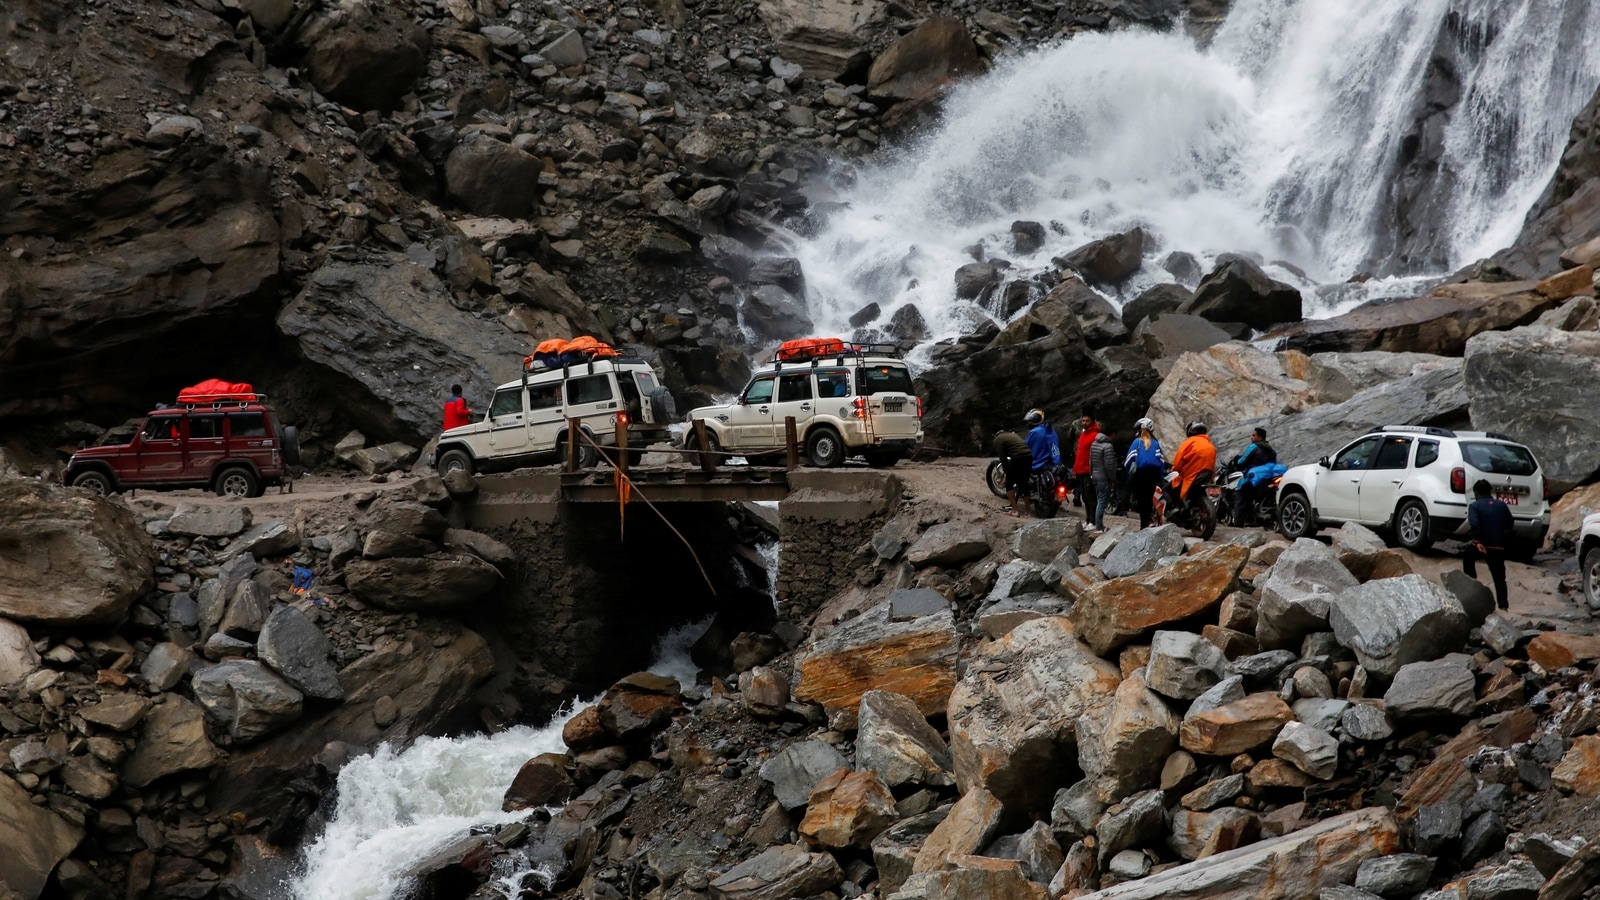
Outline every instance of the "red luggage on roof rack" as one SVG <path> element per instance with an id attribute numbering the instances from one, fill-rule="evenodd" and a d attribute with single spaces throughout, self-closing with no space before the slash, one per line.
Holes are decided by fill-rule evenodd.
<path id="1" fill-rule="evenodd" d="M 780 362 L 803 361 L 818 357 L 843 355 L 846 351 L 846 344 L 840 338 L 806 338 L 786 341 L 781 344 L 776 354 L 776 360 Z"/>
<path id="2" fill-rule="evenodd" d="M 194 405 L 204 403 L 234 402 L 243 403 L 257 402 L 260 396 L 255 393 L 251 384 L 226 382 L 219 379 L 208 379 L 197 384 L 180 390 L 177 396 L 177 402 L 181 405 Z"/>

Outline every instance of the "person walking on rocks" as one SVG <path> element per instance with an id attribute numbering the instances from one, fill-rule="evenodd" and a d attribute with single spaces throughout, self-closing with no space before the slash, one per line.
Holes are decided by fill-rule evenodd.
<path id="1" fill-rule="evenodd" d="M 471 412 L 463 396 L 463 387 L 459 384 L 453 384 L 451 390 L 452 394 L 450 399 L 444 404 L 443 430 L 447 431 L 454 428 L 470 424 L 471 418 Z"/>
<path id="2" fill-rule="evenodd" d="M 1086 523 L 1093 523 L 1097 504 L 1097 495 L 1092 470 L 1091 449 L 1095 441 L 1101 434 L 1100 428 L 1093 415 L 1092 408 L 1086 407 L 1079 420 L 1079 431 L 1076 442 L 1073 460 L 1074 488 L 1082 498 Z"/>
<path id="3" fill-rule="evenodd" d="M 1139 514 L 1141 529 L 1152 525 L 1154 492 L 1165 471 L 1166 461 L 1163 451 L 1153 432 L 1154 422 L 1148 418 L 1141 418 L 1135 424 L 1136 434 L 1124 459 L 1123 467 L 1129 478 L 1129 489 Z"/>
<path id="4" fill-rule="evenodd" d="M 1099 431 L 1089 446 L 1090 474 L 1093 484 L 1094 505 L 1089 530 L 1097 532 L 1104 530 L 1104 515 L 1111 499 L 1118 466 L 1114 444 L 1115 426 L 1107 425 L 1103 430 Z"/>
<path id="5" fill-rule="evenodd" d="M 1031 475 L 1033 454 L 1025 440 L 1016 434 L 1001 427 L 996 430 L 993 441 L 994 451 L 1001 461 L 1005 473 L 1008 502 L 1007 514 L 1013 516 L 1027 516 L 1031 514 L 1028 483 Z"/>
<path id="6" fill-rule="evenodd" d="M 1505 565 L 1505 551 L 1514 526 L 1514 520 L 1507 504 L 1492 495 L 1492 488 L 1486 480 L 1480 479 L 1473 485 L 1474 501 L 1468 508 L 1467 521 L 1470 532 L 1470 542 L 1463 552 L 1463 572 L 1469 577 L 1477 579 L 1476 562 L 1480 557 L 1485 561 L 1493 583 L 1498 609 L 1508 609 L 1508 590 Z"/>

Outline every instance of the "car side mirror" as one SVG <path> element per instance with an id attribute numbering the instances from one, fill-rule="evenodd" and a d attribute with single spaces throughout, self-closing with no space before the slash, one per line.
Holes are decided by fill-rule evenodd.
<path id="1" fill-rule="evenodd" d="M 1326 469 L 1331 468 L 1331 463 L 1328 456 L 1323 456 L 1318 461 L 1319 466 Z"/>

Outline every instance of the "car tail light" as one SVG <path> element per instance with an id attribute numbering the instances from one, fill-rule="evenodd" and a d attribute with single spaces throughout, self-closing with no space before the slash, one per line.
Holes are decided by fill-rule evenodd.
<path id="1" fill-rule="evenodd" d="M 854 411 L 853 414 L 855 418 L 865 418 L 866 412 L 866 398 L 862 397 L 858 397 L 853 400 Z"/>
<path id="2" fill-rule="evenodd" d="M 1276 489 L 1281 485 L 1282 477 L 1280 476 L 1272 479 L 1269 485 L 1270 488 Z"/>
<path id="3" fill-rule="evenodd" d="M 923 400 L 920 396 L 916 398 L 916 405 L 917 415 L 920 419 L 923 415 Z"/>
<path id="4" fill-rule="evenodd" d="M 1465 494 L 1466 490 L 1466 486 L 1465 471 L 1463 467 L 1454 467 L 1450 473 L 1450 488 L 1453 493 L 1460 494 Z"/>
<path id="5" fill-rule="evenodd" d="M 619 412 L 617 415 L 617 423 L 624 425 L 628 424 L 629 420 L 627 412 Z"/>
<path id="6" fill-rule="evenodd" d="M 1064 501 L 1067 496 L 1067 488 L 1065 484 L 1058 484 L 1056 487 L 1056 497 L 1058 501 Z"/>

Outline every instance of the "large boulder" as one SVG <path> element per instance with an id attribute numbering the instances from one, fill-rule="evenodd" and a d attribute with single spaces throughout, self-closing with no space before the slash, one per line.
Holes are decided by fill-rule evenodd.
<path id="1" fill-rule="evenodd" d="M 1002 638 L 979 646 L 950 697 L 947 716 L 957 784 L 964 793 L 980 786 L 999 798 L 1008 810 L 1048 812 L 1056 790 L 1071 782 L 1076 763 L 1076 721 L 1092 709 L 1108 705 L 1121 678 L 1118 667 L 1100 658 L 1077 639 L 1069 622 L 1057 616 L 1024 622 Z"/>
<path id="2" fill-rule="evenodd" d="M 862 696 L 859 709 L 857 738 L 855 743 L 857 766 L 876 772 L 888 787 L 896 788 L 906 784 L 947 785 L 954 783 L 950 750 L 944 739 L 929 723 L 910 698 L 886 691 L 869 691 Z"/>
<path id="3" fill-rule="evenodd" d="M 259 634 L 257 645 L 257 657 L 307 697 L 322 700 L 339 700 L 344 698 L 344 691 L 338 680 L 337 668 L 332 660 L 334 649 L 327 636 L 307 616 L 294 606 L 281 605 L 271 612 Z"/>
<path id="4" fill-rule="evenodd" d="M 823 778 L 814 788 L 808 800 L 806 814 L 796 831 L 813 845 L 834 849 L 866 849 L 877 836 L 896 821 L 895 800 L 888 787 L 873 771 L 853 771 L 844 767 Z"/>
<path id="5" fill-rule="evenodd" d="M 1476 702 L 1476 681 L 1470 665 L 1462 656 L 1451 656 L 1443 659 L 1409 663 L 1399 668 L 1383 698 L 1387 712 L 1397 720 L 1425 720 L 1449 717 L 1462 718 L 1471 714 Z"/>
<path id="6" fill-rule="evenodd" d="M 1340 561 L 1335 550 L 1315 540 L 1302 537 L 1281 554 L 1263 582 L 1259 581 L 1256 636 L 1261 648 L 1266 650 L 1292 648 L 1298 649 L 1306 634 L 1328 630 L 1329 605 L 1335 598 L 1359 583 Z"/>
<path id="7" fill-rule="evenodd" d="M 791 744 L 764 762 L 759 769 L 760 778 L 772 784 L 774 795 L 783 808 L 792 810 L 804 807 L 816 785 L 833 772 L 849 768 L 848 761 L 832 746 L 821 741 L 811 740 Z"/>
<path id="8" fill-rule="evenodd" d="M 179 503 L 167 522 L 165 530 L 168 534 L 193 537 L 222 538 L 232 537 L 243 532 L 253 524 L 252 511 L 248 506 L 204 503 Z"/>
<path id="9" fill-rule="evenodd" d="M 1529 447 L 1540 464 L 1548 486 L 1562 493 L 1590 480 L 1600 469 L 1600 392 L 1583 387 L 1600 383 L 1600 332 L 1573 333 L 1537 326 L 1479 335 L 1467 343 L 1464 377 L 1474 428 L 1508 434 Z"/>
<path id="10" fill-rule="evenodd" d="M 1140 530 L 1120 537 L 1099 565 L 1100 571 L 1109 578 L 1115 579 L 1130 576 L 1147 570 L 1158 564 L 1160 560 L 1183 555 L 1186 550 L 1183 533 L 1177 526 L 1169 524 Z"/>
<path id="11" fill-rule="evenodd" d="M 32 804 L 29 792 L 8 776 L 0 773 L 0 846 L 6 849 L 0 853 L 0 896 L 34 900 L 42 894 L 58 864 L 76 848 L 84 834 L 83 829 L 68 822 L 52 810 Z"/>
<path id="12" fill-rule="evenodd" d="M 455 306 L 449 289 L 429 270 L 416 265 L 399 254 L 381 255 L 367 263 L 331 261 L 309 275 L 302 291 L 282 309 L 277 320 L 280 331 L 296 341 L 300 354 L 313 364 L 332 370 L 362 388 L 350 396 L 345 411 L 370 431 L 404 433 L 423 439 L 438 434 L 445 382 L 461 382 L 471 404 L 487 404 L 497 385 L 518 377 L 527 342 L 501 326 Z M 445 380 L 437 373 L 451 373 Z"/>
<path id="13" fill-rule="evenodd" d="M 1066 267 L 1075 271 L 1090 283 L 1112 285 L 1122 282 L 1137 272 L 1141 267 L 1146 236 L 1142 228 L 1137 227 L 1127 232 L 1116 234 L 1090 242 L 1067 253 L 1060 261 Z"/>
<path id="14" fill-rule="evenodd" d="M 746 324 L 762 336 L 775 340 L 785 340 L 809 333 L 814 327 L 804 302 L 778 285 L 765 284 L 746 288 L 742 292 L 743 302 L 741 306 Z"/>
<path id="15" fill-rule="evenodd" d="M 1421 367 L 1412 375 L 1374 384 L 1358 391 L 1344 402 L 1310 406 L 1299 412 L 1275 413 L 1211 429 L 1212 440 L 1219 448 L 1241 448 L 1248 443 L 1252 428 L 1264 427 L 1281 463 L 1290 466 L 1312 462 L 1338 448 L 1341 443 L 1384 425 L 1435 425 L 1465 427 L 1468 401 L 1460 360 L 1442 360 L 1437 366 Z"/>
<path id="16" fill-rule="evenodd" d="M 8 686 L 30 675 L 40 667 L 41 659 L 25 626 L 0 617 L 0 687 Z"/>
<path id="17" fill-rule="evenodd" d="M 1185 718 L 1180 725 L 1179 742 L 1183 749 L 1196 754 L 1227 757 L 1252 750 L 1273 741 L 1283 726 L 1294 719 L 1292 708 L 1274 693 L 1257 693 Z"/>
<path id="18" fill-rule="evenodd" d="M 1215 609 L 1237 586 L 1238 575 L 1249 558 L 1249 551 L 1243 546 L 1228 544 L 1178 559 L 1175 563 L 1140 575 L 1115 578 L 1095 585 L 1079 596 L 1069 616 L 1078 635 L 1095 653 L 1104 655 L 1160 627 L 1188 620 Z"/>
<path id="19" fill-rule="evenodd" d="M 413 83 L 425 72 L 430 38 L 425 30 L 402 17 L 387 13 L 385 5 L 356 2 L 338 4 L 325 14 L 314 18 L 299 35 L 299 43 L 305 48 L 303 70 L 321 93 L 343 104 L 362 110 L 390 111 L 398 106 L 402 97 L 411 91 Z"/>
<path id="20" fill-rule="evenodd" d="M 1230 342 L 1233 337 L 1212 323 L 1197 316 L 1167 312 L 1153 314 L 1144 318 L 1132 331 L 1131 342 L 1153 360 L 1168 360 L 1192 353 L 1202 353 L 1215 346 Z"/>
<path id="21" fill-rule="evenodd" d="M 1205 420 L 1215 437 L 1230 425 L 1303 411 L 1317 402 L 1309 384 L 1287 372 L 1285 355 L 1270 353 L 1245 342 L 1232 341 L 1215 345 L 1197 353 L 1187 353 L 1178 358 L 1150 400 L 1148 413 L 1170 458 L 1184 438 L 1189 420 Z M 1218 442 L 1219 449 L 1235 446 Z M 1276 435 L 1269 430 L 1269 436 L 1276 442 Z"/>
<path id="22" fill-rule="evenodd" d="M 862 696 L 870 691 L 883 690 L 909 697 L 924 716 L 943 710 L 955 685 L 958 647 L 952 614 L 947 611 L 904 622 L 889 621 L 887 606 L 846 622 L 802 650 L 795 663 L 798 679 L 793 695 L 799 700 L 819 703 L 832 716 L 853 727 Z"/>
<path id="23" fill-rule="evenodd" d="M 1345 590 L 1332 601 L 1327 618 L 1339 643 L 1353 651 L 1361 665 L 1370 673 L 1390 678 L 1405 664 L 1436 658 L 1462 648 L 1472 624 L 1456 596 L 1437 583 L 1414 574 L 1395 578 L 1374 580 Z"/>
<path id="24" fill-rule="evenodd" d="M 1098 777 L 1111 795 L 1120 797 L 1155 786 L 1168 756 L 1175 749 L 1180 721 L 1160 695 L 1150 689 L 1142 672 L 1136 671 L 1123 680 L 1116 689 L 1105 726 L 1100 730 L 1097 751 L 1092 753 L 1080 747 L 1080 755 L 1086 774 Z M 1090 771 L 1089 759 L 1094 761 L 1094 771 Z"/>
<path id="25" fill-rule="evenodd" d="M 727 870 L 710 883 L 708 894 L 714 900 L 770 900 L 774 898 L 805 897 L 823 893 L 837 886 L 843 879 L 843 873 L 833 856 L 827 852 L 811 853 L 796 844 L 771 848 Z"/>
<path id="26" fill-rule="evenodd" d="M 1193 296 L 1193 292 L 1179 283 L 1157 284 L 1146 290 L 1133 299 L 1124 304 L 1121 313 L 1122 320 L 1129 329 L 1134 329 L 1149 317 L 1176 313 L 1179 308 Z"/>
<path id="27" fill-rule="evenodd" d="M 963 22 L 954 16 L 941 15 L 931 17 L 899 39 L 875 59 L 868 73 L 867 86 L 869 95 L 893 101 L 923 98 L 960 78 L 982 72 L 984 64 L 977 47 Z"/>
<path id="28" fill-rule="evenodd" d="M 286 726 L 300 717 L 304 696 L 291 685 L 255 660 L 230 660 L 196 671 L 191 678 L 191 685 L 196 697 L 214 723 L 226 730 L 237 744 L 249 743 Z"/>
<path id="29" fill-rule="evenodd" d="M 865 31 L 881 7 L 879 0 L 852 2 L 848 0 L 764 0 L 759 4 L 758 11 L 783 59 L 801 66 L 806 76 L 820 80 L 835 79 L 866 61 Z"/>
<path id="30" fill-rule="evenodd" d="M 1301 295 L 1297 289 L 1268 277 L 1253 261 L 1243 257 L 1228 255 L 1201 281 L 1192 298 L 1177 311 L 1217 322 L 1243 323 L 1253 329 L 1264 330 L 1283 323 L 1299 322 L 1303 316 Z"/>
<path id="31" fill-rule="evenodd" d="M 495 567 L 475 556 L 442 554 L 423 558 L 394 558 L 379 560 L 357 560 L 346 565 L 345 574 L 348 589 L 359 599 L 391 610 L 408 611 L 453 609 L 472 603 L 493 591 L 502 584 L 501 575 Z"/>
<path id="32" fill-rule="evenodd" d="M 946 816 L 927 837 L 913 865 L 913 873 L 936 872 L 946 867 L 951 858 L 975 853 L 987 846 L 998 833 L 1007 810 L 997 798 L 980 787 L 965 791 Z"/>
<path id="33" fill-rule="evenodd" d="M 122 774 L 123 782 L 134 788 L 142 788 L 164 777 L 186 771 L 207 769 L 224 756 L 208 738 L 205 729 L 205 714 L 200 706 L 181 696 L 166 694 L 163 702 L 156 705 L 143 716 L 140 738 L 134 751 L 123 765 Z"/>
<path id="34" fill-rule="evenodd" d="M 1445 285 L 1420 298 L 1366 306 L 1330 319 L 1311 320 L 1275 331 L 1267 336 L 1276 341 L 1276 350 L 1294 349 L 1305 353 L 1374 351 L 1413 352 L 1445 356 L 1461 356 L 1469 339 L 1482 332 L 1500 330 L 1531 323 L 1557 303 L 1553 298 L 1535 291 L 1535 281 L 1492 283 L 1475 282 Z"/>
<path id="35" fill-rule="evenodd" d="M 1309 357 L 1304 379 L 1314 392 L 1318 403 L 1343 403 L 1360 391 L 1373 385 L 1408 377 L 1429 370 L 1452 364 L 1452 358 L 1421 353 L 1405 352 L 1368 351 L 1319 353 Z"/>
<path id="36" fill-rule="evenodd" d="M 542 165 L 534 156 L 481 134 L 478 139 L 459 144 L 449 154 L 444 168 L 446 188 L 451 198 L 467 211 L 485 216 L 530 217 L 535 213 Z"/>
<path id="37" fill-rule="evenodd" d="M 119 624 L 131 604 L 153 588 L 155 550 L 148 534 L 126 504 L 82 491 L 28 478 L 0 476 L 0 569 L 0 616 L 23 622 L 69 627 Z"/>

